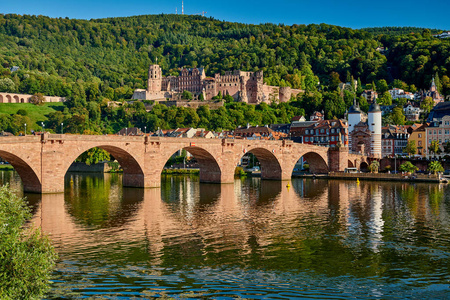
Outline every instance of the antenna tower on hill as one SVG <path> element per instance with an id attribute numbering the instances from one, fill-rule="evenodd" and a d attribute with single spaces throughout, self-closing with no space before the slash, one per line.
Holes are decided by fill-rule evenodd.
<path id="1" fill-rule="evenodd" d="M 182 1 L 182 15 L 184 15 L 184 1 Z"/>

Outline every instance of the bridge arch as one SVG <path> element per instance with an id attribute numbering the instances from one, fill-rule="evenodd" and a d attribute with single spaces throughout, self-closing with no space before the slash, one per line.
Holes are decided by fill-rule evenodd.
<path id="1" fill-rule="evenodd" d="M 82 148 L 67 154 L 64 164 L 61 169 L 63 172 L 62 177 L 64 177 L 71 164 L 84 152 L 96 147 L 104 150 L 108 152 L 118 161 L 121 166 L 123 170 L 123 186 L 140 187 L 145 187 L 144 178 L 144 174 L 143 169 L 137 160 L 132 154 L 120 147 L 111 145 L 107 145 L 99 144 L 94 145 L 90 145 Z"/>
<path id="2" fill-rule="evenodd" d="M 0 156 L 12 165 L 19 175 L 21 179 L 23 184 L 23 188 L 24 192 L 29 192 L 38 193 L 42 192 L 42 186 L 41 181 L 38 176 L 35 170 L 26 162 L 18 156 L 12 153 L 6 151 L 0 150 Z"/>
<path id="3" fill-rule="evenodd" d="M 7 99 L 6 103 L 11 103 L 11 99 L 12 99 L 10 95 L 6 95 L 6 101 Z"/>
<path id="4" fill-rule="evenodd" d="M 353 163 L 349 158 L 348 163 L 348 167 L 350 168 L 354 168 L 354 164 Z"/>
<path id="5" fill-rule="evenodd" d="M 0 94 L 0 103 L 3 103 L 4 99 L 3 100 L 3 95 Z"/>
<path id="6" fill-rule="evenodd" d="M 311 173 L 328 173 L 329 168 L 327 163 L 326 158 L 323 157 L 318 153 L 311 151 L 312 152 L 308 152 L 304 153 L 302 157 L 305 159 L 309 166 L 309 169 Z"/>
<path id="7" fill-rule="evenodd" d="M 16 94 L 14 97 L 13 95 L 14 103 L 19 103 L 20 101 L 19 102 L 19 98 Z"/>
<path id="8" fill-rule="evenodd" d="M 194 146 L 190 145 L 190 146 L 173 147 L 169 150 L 166 151 L 166 155 L 162 157 L 160 164 L 158 176 L 160 176 L 163 169 L 166 163 L 170 158 L 173 154 L 180 150 L 185 150 L 189 152 L 197 161 L 199 165 L 200 174 L 199 172 L 200 181 L 203 182 L 220 183 L 222 180 L 222 171 L 217 160 L 212 153 L 204 148 L 198 146 Z"/>
<path id="9" fill-rule="evenodd" d="M 238 165 L 240 160 L 245 153 L 251 153 L 257 158 L 260 163 L 261 167 L 261 179 L 278 180 L 282 180 L 283 171 L 278 158 L 277 158 L 275 150 L 271 150 L 261 147 L 254 147 L 256 148 L 245 149 L 243 154 L 239 156 L 235 162 L 234 166 Z"/>

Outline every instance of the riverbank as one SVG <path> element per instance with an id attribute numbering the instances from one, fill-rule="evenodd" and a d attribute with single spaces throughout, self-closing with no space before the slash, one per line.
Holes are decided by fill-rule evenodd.
<path id="1" fill-rule="evenodd" d="M 293 174 L 292 177 L 309 178 L 313 177 L 318 178 L 329 179 L 352 180 L 384 181 L 397 181 L 435 183 L 447 183 L 447 179 L 443 178 L 438 175 L 430 174 L 419 174 L 407 175 L 399 174 L 377 173 L 354 173 L 334 172 L 330 172 L 327 174 Z"/>

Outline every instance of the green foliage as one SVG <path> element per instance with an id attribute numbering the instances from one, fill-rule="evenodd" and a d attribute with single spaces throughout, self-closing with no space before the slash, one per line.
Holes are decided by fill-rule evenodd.
<path id="1" fill-rule="evenodd" d="M 434 154 L 434 156 L 435 156 L 440 153 L 441 149 L 440 151 L 440 142 L 437 140 L 432 140 L 430 144 L 428 149 L 430 149 L 428 150 Z"/>
<path id="2" fill-rule="evenodd" d="M 184 92 L 183 90 L 182 97 L 182 98 L 188 100 L 192 100 L 193 98 L 193 96 L 191 92 L 185 90 Z"/>
<path id="3" fill-rule="evenodd" d="M 369 166 L 369 171 L 372 173 L 378 173 L 379 167 L 380 167 L 380 163 L 376 160 L 374 160 L 374 162 L 373 160 Z"/>
<path id="4" fill-rule="evenodd" d="M 397 106 L 398 107 L 394 107 L 392 113 L 392 118 L 393 124 L 402 125 L 404 125 L 406 121 L 406 118 L 401 107 Z"/>
<path id="5" fill-rule="evenodd" d="M 443 172 L 444 170 L 444 169 L 439 161 L 432 161 L 429 163 L 428 170 L 428 171 L 433 172 L 431 173 L 436 174 L 438 172 Z"/>
<path id="6" fill-rule="evenodd" d="M 20 198 L 13 194 L 7 186 L 1 186 L 0 191 L 0 299 L 36 299 L 42 297 L 45 292 L 49 289 L 49 282 L 51 273 L 54 267 L 57 256 L 47 236 L 43 235 L 39 229 L 25 227 L 26 222 L 31 218 L 30 210 L 26 205 L 25 200 Z"/>
<path id="7" fill-rule="evenodd" d="M 35 93 L 30 99 L 30 103 L 37 105 L 43 105 L 45 102 L 45 98 L 43 94 L 41 93 Z"/>
<path id="8" fill-rule="evenodd" d="M 411 161 L 407 161 L 402 164 L 401 164 L 399 168 L 401 170 L 399 171 L 412 173 L 419 169 L 417 167 L 410 162 Z"/>
<path id="9" fill-rule="evenodd" d="M 425 99 L 421 102 L 420 107 L 423 111 L 427 114 L 432 110 L 434 106 L 434 102 L 432 98 L 430 97 L 425 97 Z"/>
<path id="10" fill-rule="evenodd" d="M 408 155 L 412 155 L 416 154 L 417 150 L 417 146 L 416 145 L 415 140 L 410 140 L 412 141 L 408 141 L 407 145 L 403 150 L 403 152 L 410 154 Z"/>
<path id="11" fill-rule="evenodd" d="M 16 88 L 15 84 L 13 80 L 9 78 L 4 78 L 0 79 L 0 92 L 15 92 Z"/>
<path id="12" fill-rule="evenodd" d="M 19 115 L 23 116 L 27 116 L 28 114 L 28 112 L 24 109 L 19 109 L 16 114 Z"/>
<path id="13" fill-rule="evenodd" d="M 77 161 L 80 161 L 86 163 L 87 165 L 96 164 L 100 162 L 106 161 L 110 161 L 111 159 L 109 152 L 105 150 L 95 147 L 86 151 L 77 158 Z"/>

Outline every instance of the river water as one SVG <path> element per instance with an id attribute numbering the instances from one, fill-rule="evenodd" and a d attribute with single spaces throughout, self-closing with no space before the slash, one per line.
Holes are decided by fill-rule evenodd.
<path id="1" fill-rule="evenodd" d="M 99 297 L 110 299 L 148 298 L 241 299 L 450 299 L 450 186 L 422 184 L 342 181 L 333 180 L 293 179 L 288 189 L 285 182 L 262 181 L 258 178 L 240 179 L 233 184 L 201 184 L 196 176 L 163 177 L 161 189 L 132 189 L 121 187 L 121 176 L 117 174 L 93 175 L 67 174 L 65 194 L 43 195 L 26 195 L 33 209 L 33 221 L 51 236 L 60 257 L 48 299 L 64 298 L 69 299 Z M 20 180 L 13 172 L 1 172 L 1 180 L 20 190 Z"/>

